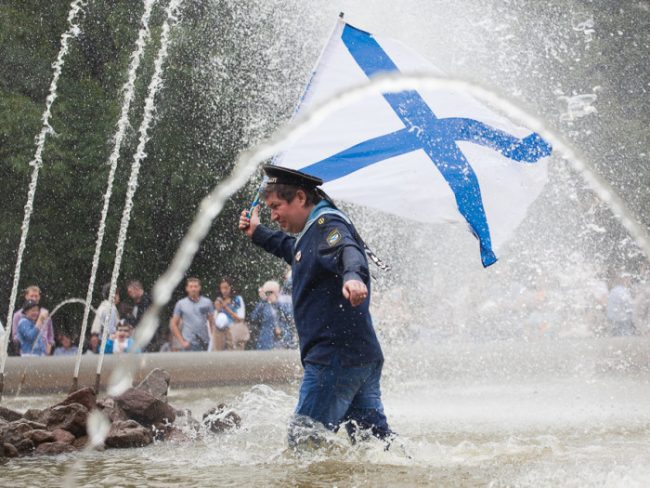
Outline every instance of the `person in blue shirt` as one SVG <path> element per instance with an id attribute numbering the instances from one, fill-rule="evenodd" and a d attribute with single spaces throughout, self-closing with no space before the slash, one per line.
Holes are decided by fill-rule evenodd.
<path id="1" fill-rule="evenodd" d="M 47 345 L 43 332 L 48 315 L 46 311 L 41 312 L 41 308 L 37 302 L 28 300 L 24 304 L 22 308 L 23 318 L 19 320 L 17 335 L 20 345 L 21 356 L 41 356 L 46 355 Z"/>
<path id="2" fill-rule="evenodd" d="M 105 348 L 105 354 L 115 354 L 131 352 L 140 353 L 140 349 L 134 347 L 134 340 L 130 337 L 131 333 L 131 326 L 124 320 L 118 323 L 117 329 L 114 337 L 108 337 Z"/>
<path id="3" fill-rule="evenodd" d="M 259 325 L 259 335 L 256 346 L 257 350 L 265 350 L 281 348 L 288 348 L 292 346 L 293 340 L 291 328 L 292 312 L 290 303 L 280 302 L 280 287 L 278 283 L 274 281 L 268 281 L 262 286 L 261 293 L 263 297 L 256 306 L 251 315 L 251 321 Z"/>
<path id="4" fill-rule="evenodd" d="M 292 268 L 292 299 L 304 373 L 295 414 L 289 427 L 289 444 L 293 449 L 305 443 L 319 442 L 317 431 L 320 424 L 335 432 L 344 423 L 353 442 L 369 433 L 388 442 L 392 436 L 381 401 L 380 382 L 384 358 L 369 313 L 370 291 L 370 276 L 363 242 L 349 220 L 318 187 L 323 180 L 298 171 L 266 164 L 263 168 L 268 178 L 260 194 L 271 211 L 271 220 L 279 224 L 283 231 L 273 231 L 260 223 L 258 206 L 250 214 L 246 209 L 240 216 L 239 227 L 254 243 L 270 253 L 285 260 Z"/>

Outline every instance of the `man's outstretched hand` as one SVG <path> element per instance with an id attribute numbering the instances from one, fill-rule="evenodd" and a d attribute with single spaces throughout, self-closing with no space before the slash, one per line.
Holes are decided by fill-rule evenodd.
<path id="1" fill-rule="evenodd" d="M 243 231 L 249 238 L 251 238 L 255 230 L 260 223 L 259 214 L 259 206 L 255 206 L 252 213 L 250 217 L 248 216 L 249 210 L 243 210 L 240 216 L 239 223 L 239 229 Z"/>
<path id="2" fill-rule="evenodd" d="M 368 296 L 368 290 L 366 286 L 362 281 L 356 280 L 350 280 L 344 283 L 342 291 L 344 297 L 349 300 L 352 306 L 355 307 L 362 304 Z"/>

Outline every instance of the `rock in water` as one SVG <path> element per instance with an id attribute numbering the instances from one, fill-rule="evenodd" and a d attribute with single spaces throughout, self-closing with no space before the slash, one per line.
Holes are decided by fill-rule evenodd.
<path id="1" fill-rule="evenodd" d="M 39 445 L 35 450 L 35 454 L 50 455 L 54 455 L 63 453 L 76 451 L 75 447 L 69 444 L 58 442 L 47 442 Z"/>
<path id="2" fill-rule="evenodd" d="M 233 411 L 227 409 L 226 404 L 219 404 L 216 408 L 212 408 L 207 412 L 203 414 L 202 420 L 202 424 L 213 433 L 219 433 L 232 428 L 241 426 L 241 417 Z"/>
<path id="3" fill-rule="evenodd" d="M 27 434 L 28 438 L 31 439 L 34 444 L 38 446 L 43 443 L 50 442 L 55 442 L 56 440 L 55 436 L 52 432 L 45 430 L 40 429 L 36 429 L 31 431 Z"/>
<path id="4" fill-rule="evenodd" d="M 23 414 L 23 418 L 27 420 L 34 421 L 38 421 L 38 420 L 43 413 L 43 410 L 39 409 L 29 409 Z"/>
<path id="5" fill-rule="evenodd" d="M 163 434 L 162 440 L 169 442 L 181 443 L 190 441 L 191 437 L 189 436 L 179 428 L 172 426 L 164 431 L 164 436 Z"/>
<path id="6" fill-rule="evenodd" d="M 75 436 L 71 433 L 62 429 L 58 428 L 51 431 L 54 437 L 54 441 L 67 444 L 71 444 L 76 440 Z"/>
<path id="7" fill-rule="evenodd" d="M 87 435 L 74 439 L 72 446 L 77 449 L 83 449 L 88 443 L 89 438 Z"/>
<path id="8" fill-rule="evenodd" d="M 105 442 L 106 447 L 119 448 L 123 448 L 140 447 L 145 446 L 153 442 L 153 436 L 152 431 L 133 420 L 127 420 L 125 421 L 117 421 L 112 424 Z"/>
<path id="9" fill-rule="evenodd" d="M 96 400 L 96 394 L 94 388 L 90 387 L 84 387 L 72 393 L 64 400 L 55 406 L 69 405 L 75 403 L 83 405 L 89 412 L 97 407 Z"/>
<path id="10" fill-rule="evenodd" d="M 15 421 L 2 426 L 0 430 L 0 442 L 11 444 L 15 446 L 29 436 L 29 433 L 36 429 L 31 422 L 20 419 L 22 420 Z M 34 424 L 40 429 L 46 427 L 42 424 Z"/>
<path id="11" fill-rule="evenodd" d="M 19 452 L 14 445 L 7 443 L 3 443 L 5 444 L 0 444 L 0 457 L 14 458 L 19 456 Z"/>
<path id="12" fill-rule="evenodd" d="M 109 397 L 101 401 L 97 402 L 97 405 L 108 418 L 112 422 L 120 420 L 128 420 L 129 418 L 127 414 L 118 406 L 113 398 Z"/>
<path id="13" fill-rule="evenodd" d="M 72 433 L 78 437 L 86 434 L 86 423 L 88 415 L 88 411 L 82 404 L 72 403 L 68 405 L 60 405 L 49 408 L 44 411 L 39 420 L 47 425 L 48 430 L 62 429 Z"/>
<path id="14" fill-rule="evenodd" d="M 150 372 L 140 384 L 135 388 L 148 392 L 154 397 L 165 402 L 167 401 L 167 395 L 170 383 L 170 373 L 163 369 L 157 368 Z"/>
<path id="15" fill-rule="evenodd" d="M 29 438 L 25 438 L 13 445 L 15 446 L 19 453 L 23 454 L 27 454 L 31 452 L 35 449 L 35 445 L 33 441 Z"/>
<path id="16" fill-rule="evenodd" d="M 18 412 L 15 411 L 2 406 L 0 406 L 0 419 L 2 419 L 8 422 L 12 422 L 20 419 L 24 416 Z"/>
<path id="17" fill-rule="evenodd" d="M 172 423 L 175 419 L 175 410 L 165 402 L 155 397 L 150 392 L 135 388 L 130 388 L 121 395 L 114 398 L 117 405 L 131 418 L 144 425 L 149 426 L 156 424 Z"/>

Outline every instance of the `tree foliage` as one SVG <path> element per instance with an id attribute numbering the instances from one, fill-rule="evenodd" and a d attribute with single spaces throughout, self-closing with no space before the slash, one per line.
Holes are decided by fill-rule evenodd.
<path id="1" fill-rule="evenodd" d="M 265 136 L 289 114 L 305 74 L 299 71 L 285 72 L 273 68 L 274 60 L 295 56 L 290 43 L 278 47 L 276 31 L 289 21 L 275 6 L 247 10 L 251 2 L 186 1 L 173 31 L 169 57 L 165 66 L 164 85 L 156 100 L 156 115 L 140 174 L 122 267 L 120 286 L 129 278 L 141 279 L 147 288 L 167 268 L 202 199 L 216 185 L 230 173 L 239 151 Z M 80 35 L 71 40 L 50 122 L 56 133 L 47 139 L 21 277 L 20 287 L 37 282 L 44 291 L 49 307 L 68 297 L 85 297 L 109 167 L 107 162 L 122 101 L 121 89 L 126 80 L 128 64 L 137 37 L 144 4 L 127 0 L 92 0 L 87 2 L 80 19 Z M 26 197 L 35 147 L 33 138 L 41 129 L 40 119 L 52 74 L 51 64 L 59 51 L 61 33 L 67 29 L 68 3 L 42 0 L 3 6 L 0 18 L 0 198 L 0 304 L 8 304 Z M 251 198 L 259 181 L 253 181 L 227 204 L 187 274 L 203 278 L 206 295 L 214 296 L 219 276 L 231 276 L 249 301 L 255 299 L 260 282 L 281 276 L 282 265 L 253 250 L 236 229 L 238 214 Z M 166 0 L 155 5 L 150 25 L 151 35 L 138 76 L 136 97 L 130 111 L 130 131 L 122 149 L 110 208 L 96 288 L 110 280 L 120 220 L 146 92 L 159 44 Z M 65 310 L 55 322 L 72 331 L 79 331 L 81 310 Z M 268 98 L 269 86 L 280 86 L 287 97 Z M 295 43 L 303 57 L 312 53 Z"/>

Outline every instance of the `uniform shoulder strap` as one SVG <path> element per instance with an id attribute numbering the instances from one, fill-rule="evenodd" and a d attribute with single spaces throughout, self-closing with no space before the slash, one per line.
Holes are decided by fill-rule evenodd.
<path id="1" fill-rule="evenodd" d="M 355 239 L 363 249 L 369 259 L 379 268 L 384 271 L 388 271 L 392 268 L 377 256 L 367 245 L 361 237 L 351 220 L 341 211 L 338 208 L 331 198 L 322 189 L 317 188 L 319 195 L 329 203 L 333 207 L 325 210 L 318 215 L 322 215 L 326 213 L 338 215 L 349 224 Z"/>

